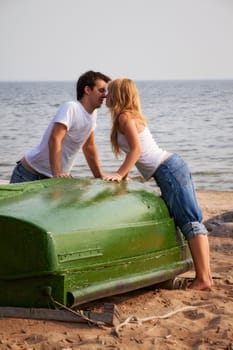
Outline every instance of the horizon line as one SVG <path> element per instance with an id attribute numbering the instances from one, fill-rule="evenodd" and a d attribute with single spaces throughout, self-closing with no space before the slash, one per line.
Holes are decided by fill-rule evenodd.
<path id="1" fill-rule="evenodd" d="M 186 78 L 166 79 L 131 79 L 134 80 L 136 82 L 155 81 L 159 82 L 178 81 L 223 81 L 228 81 L 233 80 L 233 76 L 232 78 Z M 0 83 L 5 83 L 30 82 L 73 82 L 77 80 L 75 79 L 45 79 L 7 79 L 1 80 L 0 78 Z"/>

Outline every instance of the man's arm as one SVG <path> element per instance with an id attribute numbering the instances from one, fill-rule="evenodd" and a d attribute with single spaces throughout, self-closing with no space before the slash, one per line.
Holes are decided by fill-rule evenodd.
<path id="1" fill-rule="evenodd" d="M 48 142 L 49 150 L 49 154 L 50 164 L 51 170 L 53 177 L 70 177 L 70 175 L 68 174 L 64 174 L 62 168 L 62 142 L 67 132 L 67 129 L 65 125 L 61 123 L 55 123 L 51 132 L 51 134 Z"/>
<path id="2" fill-rule="evenodd" d="M 83 152 L 87 162 L 95 178 L 103 178 L 104 174 L 102 172 L 101 167 L 99 161 L 97 149 L 95 144 L 94 133 L 93 131 L 83 146 Z"/>

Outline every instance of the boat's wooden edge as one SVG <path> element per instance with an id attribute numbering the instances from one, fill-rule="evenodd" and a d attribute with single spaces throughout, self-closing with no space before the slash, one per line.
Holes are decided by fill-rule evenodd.
<path id="1" fill-rule="evenodd" d="M 86 323 L 88 322 L 96 324 L 100 324 L 100 323 L 111 326 L 115 326 L 121 322 L 119 313 L 117 309 L 115 304 L 109 303 L 104 304 L 104 308 L 103 312 L 96 313 L 89 311 L 75 311 L 72 309 L 68 310 L 67 306 L 65 310 L 38 308 L 9 307 L 0 307 L 0 318 L 18 318 L 25 319 L 46 320 L 66 322 Z"/>

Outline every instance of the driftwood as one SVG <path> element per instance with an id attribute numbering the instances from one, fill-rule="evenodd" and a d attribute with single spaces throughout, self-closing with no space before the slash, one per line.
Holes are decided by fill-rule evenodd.
<path id="1" fill-rule="evenodd" d="M 158 319 L 165 319 L 170 317 L 174 315 L 179 312 L 182 312 L 196 310 L 200 308 L 213 306 L 213 304 L 204 304 L 206 305 L 192 306 L 185 306 L 167 313 L 163 315 L 157 316 L 151 316 L 143 318 L 140 318 L 136 316 L 130 315 L 126 320 L 119 324 L 115 326 L 113 330 L 113 334 L 119 337 L 120 336 L 119 332 L 121 328 L 129 324 L 135 323 L 134 324 L 142 325 L 142 323 Z"/>
<path id="2" fill-rule="evenodd" d="M 65 322 L 90 323 L 98 325 L 115 326 L 120 323 L 120 317 L 115 305 L 107 302 L 104 306 L 104 311 L 99 313 L 90 312 L 81 310 L 75 311 L 66 307 L 65 306 L 65 310 L 59 310 L 36 308 L 7 307 L 0 307 L 0 318 L 19 318 L 26 319 L 47 320 L 60 321 Z"/>

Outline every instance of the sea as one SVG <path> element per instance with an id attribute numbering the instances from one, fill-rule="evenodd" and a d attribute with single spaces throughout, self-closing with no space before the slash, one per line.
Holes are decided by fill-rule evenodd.
<path id="1" fill-rule="evenodd" d="M 208 80 L 178 81 L 135 81 L 140 94 L 142 111 L 147 118 L 149 126 L 154 137 L 160 147 L 170 152 L 176 152 L 187 162 L 192 173 L 194 183 L 196 190 L 211 191 L 233 191 L 233 80 Z M 0 180 L 9 181 L 11 173 L 16 162 L 30 149 L 40 142 L 41 137 L 49 122 L 56 112 L 59 106 L 64 102 L 76 99 L 76 81 L 46 81 L 14 82 L 0 82 Z M 110 137 L 111 119 L 105 104 L 98 110 L 98 119 L 95 139 L 99 154 L 99 158 L 104 172 L 109 173 L 116 171 L 124 157 L 115 158 L 111 150 Z M 92 177 L 91 173 L 81 151 L 74 165 L 72 173 L 75 177 Z M 133 168 L 129 178 L 137 182 L 142 180 L 136 168 Z M 153 181 L 149 181 L 150 186 L 156 186 Z"/>

